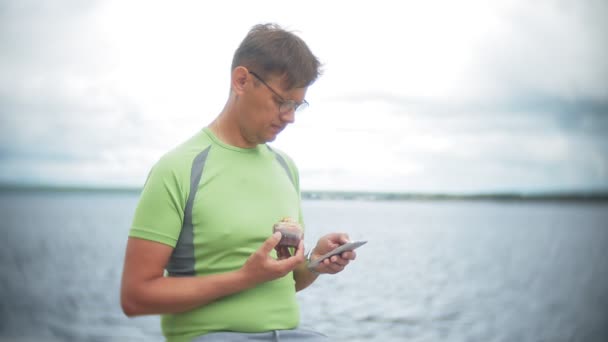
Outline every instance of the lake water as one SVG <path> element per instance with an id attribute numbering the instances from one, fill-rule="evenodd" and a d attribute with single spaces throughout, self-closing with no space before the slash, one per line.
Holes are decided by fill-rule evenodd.
<path id="1" fill-rule="evenodd" d="M 306 200 L 303 204 L 306 217 L 308 246 L 320 235 L 336 230 L 348 232 L 353 239 L 366 239 L 370 243 L 358 249 L 358 259 L 339 275 L 320 277 L 315 284 L 298 295 L 302 311 L 302 324 L 342 341 L 608 341 L 608 203 L 570 202 L 415 201 L 385 202 Z M 119 307 L 119 286 L 126 239 L 138 194 L 128 193 L 6 192 L 0 192 L 0 223 L 4 244 L 0 251 L 2 277 L 0 281 L 0 341 L 163 341 L 157 316 L 126 318 Z"/>

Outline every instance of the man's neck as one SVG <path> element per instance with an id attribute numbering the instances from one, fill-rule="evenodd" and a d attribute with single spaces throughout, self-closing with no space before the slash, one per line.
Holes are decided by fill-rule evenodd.
<path id="1" fill-rule="evenodd" d="M 239 130 L 230 119 L 229 115 L 226 111 L 222 111 L 216 118 L 208 127 L 215 135 L 219 140 L 226 144 L 237 147 L 242 148 L 252 148 L 257 146 L 253 146 L 242 137 Z"/>

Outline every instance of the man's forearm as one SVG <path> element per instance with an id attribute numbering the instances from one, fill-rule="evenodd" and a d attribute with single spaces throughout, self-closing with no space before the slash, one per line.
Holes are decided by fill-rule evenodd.
<path id="1" fill-rule="evenodd" d="M 226 273 L 203 276 L 179 277 L 164 277 L 164 268 L 173 250 L 170 246 L 148 240 L 135 238 L 129 238 L 127 245 L 121 288 L 121 305 L 126 315 L 130 316 L 150 314 L 161 314 L 185 312 L 210 303 L 222 297 L 243 291 L 262 283 L 283 277 L 295 270 L 299 265 L 304 264 L 303 245 L 294 256 L 281 260 L 277 260 L 271 257 L 270 253 L 276 246 L 281 238 L 281 234 L 275 233 L 264 242 L 257 251 L 251 254 L 245 263 L 240 269 Z"/>
<path id="2" fill-rule="evenodd" d="M 153 314 L 163 314 L 184 312 L 210 303 L 222 297 L 248 289 L 256 285 L 251 280 L 247 279 L 241 270 L 227 273 L 205 276 L 177 277 L 160 277 L 143 282 L 136 287 L 125 286 L 121 295 L 121 300 L 124 312 L 129 316 Z"/>

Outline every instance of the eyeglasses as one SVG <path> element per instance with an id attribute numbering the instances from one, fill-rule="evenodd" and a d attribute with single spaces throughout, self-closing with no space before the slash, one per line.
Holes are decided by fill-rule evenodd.
<path id="1" fill-rule="evenodd" d="M 288 113 L 292 111 L 301 111 L 309 106 L 308 102 L 305 100 L 299 103 L 293 100 L 286 100 L 280 95 L 271 87 L 258 75 L 252 71 L 248 71 L 252 75 L 268 88 L 268 89 L 280 99 L 279 108 L 279 113 L 284 114 Z"/>

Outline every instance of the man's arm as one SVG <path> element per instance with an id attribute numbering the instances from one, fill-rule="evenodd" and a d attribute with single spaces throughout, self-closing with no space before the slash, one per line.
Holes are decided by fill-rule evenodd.
<path id="1" fill-rule="evenodd" d="M 267 239 L 257 251 L 251 255 L 244 265 L 238 270 L 221 274 L 202 276 L 180 277 L 164 277 L 164 269 L 173 250 L 170 246 L 161 243 L 135 238 L 129 238 L 127 245 L 121 288 L 121 303 L 124 313 L 128 316 L 151 314 L 160 314 L 184 312 L 209 303 L 219 298 L 251 288 L 260 283 L 279 278 L 286 275 L 304 261 L 303 248 L 299 248 L 295 256 L 281 260 L 276 260 L 268 255 L 281 239 L 278 233 Z"/>

